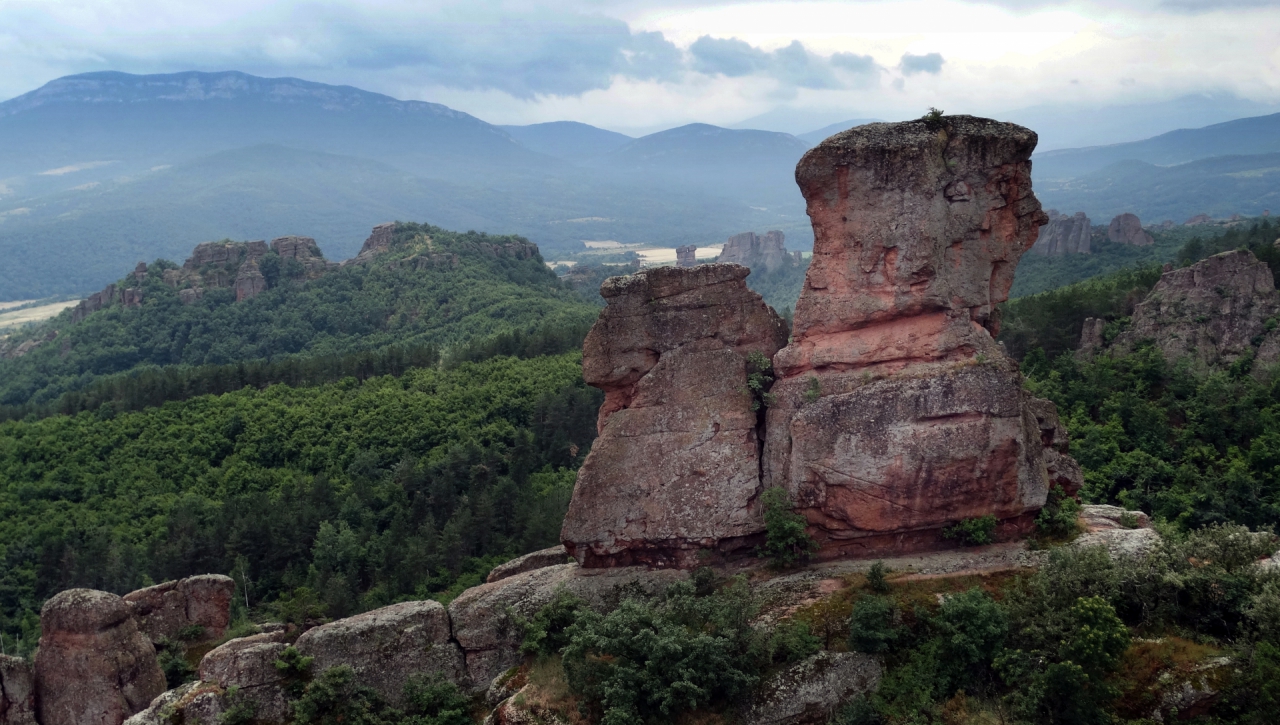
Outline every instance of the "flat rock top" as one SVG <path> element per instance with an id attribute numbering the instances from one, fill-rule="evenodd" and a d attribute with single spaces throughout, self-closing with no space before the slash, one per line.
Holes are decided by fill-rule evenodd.
<path id="1" fill-rule="evenodd" d="M 816 148 L 855 149 L 877 148 L 882 149 L 910 148 L 928 145 L 938 140 L 940 130 L 946 130 L 949 136 L 969 136 L 1005 140 L 1020 144 L 1035 144 L 1038 135 L 1029 129 L 1016 124 L 967 115 L 944 116 L 937 124 L 932 125 L 922 120 L 891 123 L 872 123 L 855 127 L 827 138 Z"/>
<path id="2" fill-rule="evenodd" d="M 749 268 L 734 264 L 705 264 L 694 267 L 659 267 L 642 271 L 632 275 L 607 278 L 601 287 L 600 294 L 607 299 L 624 295 L 636 295 L 651 299 L 661 299 L 708 286 L 745 279 L 751 273 Z"/>
<path id="3" fill-rule="evenodd" d="M 48 600 L 42 608 L 40 618 L 44 633 L 66 633 L 89 634 L 107 629 L 124 621 L 131 616 L 131 608 L 121 597 L 106 592 L 88 589 L 71 589 L 61 592 Z"/>

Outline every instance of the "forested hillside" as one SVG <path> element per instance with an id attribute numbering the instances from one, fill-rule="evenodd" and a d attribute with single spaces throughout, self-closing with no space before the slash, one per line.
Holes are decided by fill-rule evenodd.
<path id="1" fill-rule="evenodd" d="M 390 248 L 366 262 L 348 265 L 310 280 L 291 275 L 288 265 L 263 263 L 269 289 L 256 297 L 238 302 L 231 288 L 208 289 L 202 298 L 185 305 L 177 290 L 164 282 L 164 273 L 177 265 L 163 259 L 151 264 L 140 286 L 144 299 L 137 309 L 114 304 L 76 323 L 70 310 L 46 324 L 15 335 L 11 344 L 57 336 L 16 359 L 0 360 L 0 405 L 49 404 L 66 392 L 85 389 L 106 376 L 133 371 L 142 374 L 163 366 L 179 369 L 298 357 L 331 356 L 409 346 L 442 348 L 514 330 L 585 328 L 595 316 L 595 307 L 558 280 L 531 245 L 516 237 L 497 237 L 474 232 L 458 233 L 427 225 L 403 223 L 396 227 Z M 511 244 L 527 245 L 533 252 L 521 258 L 493 254 L 493 248 Z"/>

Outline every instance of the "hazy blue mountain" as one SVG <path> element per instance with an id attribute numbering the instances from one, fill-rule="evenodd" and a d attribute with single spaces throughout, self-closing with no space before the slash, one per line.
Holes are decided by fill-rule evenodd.
<path id="1" fill-rule="evenodd" d="M 574 162 L 578 162 L 598 157 L 620 148 L 633 140 L 630 136 L 598 128 L 587 124 L 569 121 L 560 121 L 521 126 L 500 126 L 526 148 L 541 154 Z"/>
<path id="2" fill-rule="evenodd" d="M 832 124 L 816 130 L 810 131 L 805 133 L 797 134 L 797 137 L 811 146 L 815 146 L 830 136 L 860 125 L 877 122 L 879 119 L 866 118 L 868 119 L 852 119 Z"/>
<path id="3" fill-rule="evenodd" d="M 1263 115 L 1280 111 L 1280 105 L 1259 103 L 1230 94 L 1195 94 L 1153 103 L 1118 104 L 1099 107 L 1079 104 L 1051 103 L 997 113 L 993 117 L 1021 124 L 1035 130 L 1039 136 L 1038 150 L 1042 153 L 1053 150 L 1125 143 L 1149 138 L 1178 129 L 1197 128 L 1236 119 Z"/>
<path id="4" fill-rule="evenodd" d="M 1046 207 L 1075 211 L 1082 210 L 1094 219 L 1104 223 L 1115 215 L 1126 212 L 1136 213 L 1147 225 L 1169 219 L 1180 225 L 1190 217 L 1203 212 L 1219 219 L 1237 213 L 1247 216 L 1259 215 L 1265 210 L 1280 211 L 1280 152 L 1270 154 L 1219 156 L 1166 167 L 1136 160 L 1121 161 L 1095 172 L 1067 181 L 1035 182 L 1036 193 Z"/>
<path id="5" fill-rule="evenodd" d="M 1134 160 L 1162 166 L 1168 166 L 1217 156 L 1262 154 L 1280 152 L 1280 113 L 1270 115 L 1238 119 L 1201 128 L 1176 130 L 1141 141 L 1078 149 L 1064 149 L 1035 154 L 1033 172 L 1037 186 L 1046 181 L 1070 179 L 1101 170 L 1117 162 Z"/>
<path id="6" fill-rule="evenodd" d="M 716 242 L 745 229 L 783 228 L 790 237 L 805 240 L 801 220 L 696 191 L 574 181 L 558 176 L 506 180 L 501 184 L 469 184 L 424 178 L 376 161 L 267 144 L 219 152 L 158 170 L 21 202 L 21 213 L 0 202 L 0 301 L 96 290 L 139 260 L 167 257 L 180 263 L 196 243 L 224 238 L 267 239 L 292 233 L 316 238 L 331 260 L 354 256 L 374 223 L 419 218 L 455 229 L 522 234 L 542 244 L 549 260 L 557 248 L 581 248 L 581 240 L 597 239 L 672 244 Z"/>

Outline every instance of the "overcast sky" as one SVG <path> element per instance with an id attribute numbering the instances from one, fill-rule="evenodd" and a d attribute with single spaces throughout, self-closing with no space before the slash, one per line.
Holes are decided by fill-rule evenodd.
<path id="1" fill-rule="evenodd" d="M 500 124 L 570 119 L 622 130 L 652 129 L 697 120 L 728 125 L 781 107 L 827 123 L 853 117 L 914 118 L 933 105 L 950 112 L 991 113 L 1047 103 L 1081 106 L 1160 101 L 1196 93 L 1223 93 L 1267 104 L 1280 103 L 1280 0 L 1131 0 L 1100 2 L 926 0 L 874 1 L 734 2 L 663 0 L 504 1 L 404 0 L 297 1 L 293 0 L 0 0 L 0 99 L 19 95 L 62 75 L 106 69 L 143 73 L 201 70 L 234 70 L 351 85 L 401 98 L 437 101 Z"/>

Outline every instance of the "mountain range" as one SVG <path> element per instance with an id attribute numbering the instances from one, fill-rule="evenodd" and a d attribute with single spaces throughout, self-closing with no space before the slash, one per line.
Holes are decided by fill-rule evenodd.
<path id="1" fill-rule="evenodd" d="M 799 135 L 694 123 L 636 138 L 572 121 L 501 127 L 438 104 L 400 100 L 354 88 L 231 72 L 140 76 L 106 71 L 62 78 L 0 105 L 0 252 L 0 300 L 89 292 L 110 280 L 123 265 L 160 256 L 177 257 L 197 242 L 221 238 L 266 238 L 289 234 L 313 236 L 339 256 L 353 255 L 370 224 L 397 219 L 423 219 L 452 228 L 520 234 L 539 244 L 551 258 L 581 250 L 583 241 L 605 240 L 666 246 L 715 243 L 744 230 L 782 229 L 793 248 L 806 248 L 812 235 L 792 171 L 805 150 L 831 134 L 869 119 L 853 119 Z M 1119 210 L 1177 219 L 1203 212 L 1227 214 L 1269 208 L 1280 179 L 1260 154 L 1280 152 L 1279 114 L 1172 132 L 1137 142 L 1036 154 L 1036 188 L 1046 205 L 1103 219 Z M 1204 184 L 1205 176 L 1226 168 L 1228 184 Z M 1227 155 L 1250 157 L 1228 162 L 1175 167 Z"/>

